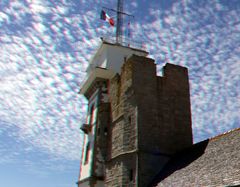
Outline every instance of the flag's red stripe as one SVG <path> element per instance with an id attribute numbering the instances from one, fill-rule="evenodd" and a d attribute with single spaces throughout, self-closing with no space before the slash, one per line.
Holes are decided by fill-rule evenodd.
<path id="1" fill-rule="evenodd" d="M 112 26 L 114 26 L 114 22 L 113 18 L 110 18 L 109 20 L 109 24 Z"/>

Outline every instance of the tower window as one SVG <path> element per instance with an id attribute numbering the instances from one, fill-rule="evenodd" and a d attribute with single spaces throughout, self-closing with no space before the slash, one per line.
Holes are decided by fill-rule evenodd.
<path id="1" fill-rule="evenodd" d="M 128 118 L 128 122 L 130 125 L 132 121 L 132 117 L 130 115 Z"/>
<path id="2" fill-rule="evenodd" d="M 108 132 L 108 130 L 106 126 L 104 129 L 104 135 L 106 136 Z"/>
<path id="3" fill-rule="evenodd" d="M 84 164 L 87 164 L 89 159 L 90 143 L 91 142 L 88 142 L 86 148 L 85 155 L 85 159 Z"/>
<path id="4" fill-rule="evenodd" d="M 134 179 L 134 173 L 133 169 L 130 169 L 129 172 L 129 181 L 133 181 Z"/>
<path id="5" fill-rule="evenodd" d="M 98 137 L 100 134 L 100 128 L 99 126 L 97 131 Z"/>

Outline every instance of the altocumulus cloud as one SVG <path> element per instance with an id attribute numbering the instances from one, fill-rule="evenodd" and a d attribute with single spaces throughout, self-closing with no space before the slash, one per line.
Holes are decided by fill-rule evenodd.
<path id="1" fill-rule="evenodd" d="M 98 45 L 98 41 L 92 25 L 96 17 L 93 13 L 93 9 L 89 10 L 81 1 L 76 3 L 74 2 L 56 1 L 52 2 L 43 0 L 37 0 L 35 1 L 4 1 L 1 5 L 1 10 L 0 19 L 1 29 L 0 33 L 1 49 L 0 54 L 1 58 L 0 69 L 0 119 L 1 131 L 8 134 L 8 136 L 40 150 L 44 152 L 50 153 L 53 157 L 74 160 L 79 159 L 80 155 L 81 135 L 79 129 L 79 124 L 85 120 L 84 115 L 86 111 L 86 100 L 77 94 L 79 87 L 85 75 L 84 72 L 87 66 L 87 61 L 91 55 L 90 50 L 94 49 Z M 7 160 L 14 160 L 19 154 L 16 150 Z M 0 149 L 3 156 L 8 146 Z M 15 129 L 14 133 L 9 133 L 11 129 Z M 31 149 L 26 149 L 25 152 L 33 151 Z"/>
<path id="2" fill-rule="evenodd" d="M 4 1 L 1 6 L 0 23 L 1 28 L 0 33 L 1 56 L 0 71 L 0 123 L 2 132 L 7 133 L 9 129 L 16 128 L 17 130 L 8 136 L 40 150 L 51 154 L 55 159 L 62 158 L 73 160 L 79 159 L 80 154 L 81 136 L 79 130 L 79 124 L 85 120 L 86 106 L 86 100 L 77 94 L 80 85 L 84 79 L 87 63 L 99 43 L 98 37 L 112 31 L 104 24 L 97 22 L 100 10 L 99 1 L 57 1 L 37 0 L 33 1 Z M 168 10 L 162 10 L 157 1 L 152 1 L 145 9 L 144 15 L 136 19 L 136 23 L 132 25 L 134 29 L 133 37 L 137 40 L 141 38 L 145 38 L 150 55 L 157 60 L 159 72 L 164 62 L 175 63 L 189 67 L 190 73 L 191 92 L 194 136 L 196 141 L 209 137 L 238 126 L 237 122 L 240 121 L 239 112 L 239 88 L 240 60 L 239 56 L 240 28 L 239 9 L 228 6 L 217 1 L 187 1 L 183 0 L 172 4 Z M 143 10 L 143 4 L 132 2 L 127 8 L 136 12 Z M 104 1 L 104 5 L 113 7 L 112 1 Z M 11 155 L 11 160 L 17 159 L 18 151 Z M 0 146 L 1 154 L 8 148 Z"/>

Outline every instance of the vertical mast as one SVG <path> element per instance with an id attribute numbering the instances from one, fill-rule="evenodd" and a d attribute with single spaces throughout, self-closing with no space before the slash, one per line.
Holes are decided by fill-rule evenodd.
<path id="1" fill-rule="evenodd" d="M 117 5 L 117 21 L 116 36 L 116 43 L 121 44 L 122 42 L 122 33 L 123 17 L 122 18 L 123 10 L 123 0 L 118 0 Z"/>

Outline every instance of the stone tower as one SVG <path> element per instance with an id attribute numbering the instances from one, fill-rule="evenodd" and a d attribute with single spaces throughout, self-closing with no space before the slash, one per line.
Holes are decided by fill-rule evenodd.
<path id="1" fill-rule="evenodd" d="M 88 107 L 88 114 L 86 122 L 80 128 L 85 132 L 80 173 L 78 184 L 79 187 L 91 186 L 105 186 L 114 187 L 129 186 L 146 187 L 151 180 L 161 169 L 175 152 L 192 145 L 192 135 L 189 84 L 187 68 L 170 64 L 166 64 L 164 68 L 162 77 L 157 76 L 156 71 L 156 65 L 152 59 L 146 57 L 148 52 L 137 49 L 118 45 L 104 41 L 91 61 L 88 70 L 88 76 L 81 88 L 80 93 L 85 95 L 89 102 Z"/>

